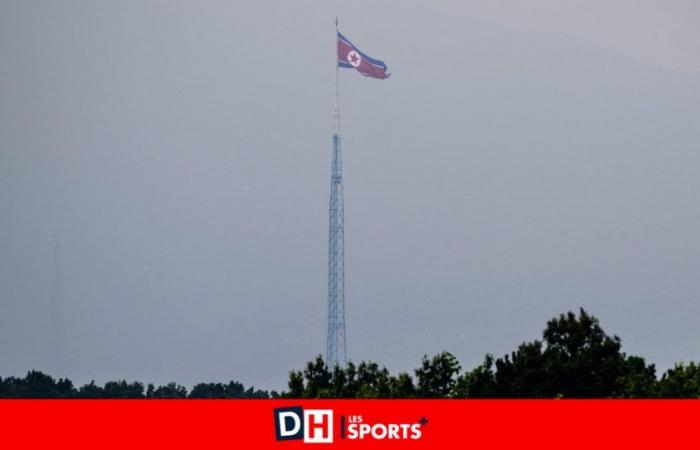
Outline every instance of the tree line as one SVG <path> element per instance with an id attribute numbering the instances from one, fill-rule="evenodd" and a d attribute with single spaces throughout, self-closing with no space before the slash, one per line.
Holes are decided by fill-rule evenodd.
<path id="1" fill-rule="evenodd" d="M 93 381 L 78 388 L 68 379 L 56 379 L 39 371 L 32 370 L 23 378 L 12 377 L 4 378 L 0 377 L 0 398 L 41 398 L 64 399 L 215 399 L 259 399 L 278 398 L 279 394 L 275 391 L 260 390 L 252 387 L 246 389 L 242 383 L 233 380 L 227 384 L 219 383 L 202 383 L 195 385 L 190 392 L 185 387 L 173 382 L 157 387 L 152 384 L 145 386 L 139 381 L 129 382 L 123 380 L 106 382 L 103 386 L 98 385 Z"/>
<path id="2" fill-rule="evenodd" d="M 329 368 L 320 356 L 308 363 L 302 371 L 292 371 L 289 376 L 289 391 L 283 395 L 293 398 L 700 398 L 700 365 L 696 363 L 677 364 L 658 378 L 654 364 L 647 364 L 644 358 L 627 354 L 621 351 L 621 339 L 604 332 L 597 319 L 581 309 L 577 315 L 571 311 L 549 321 L 540 340 L 522 343 L 516 350 L 498 359 L 487 353 L 482 364 L 471 370 L 463 371 L 457 358 L 448 352 L 442 352 L 430 358 L 425 356 L 412 377 L 409 373 L 390 374 L 388 370 L 373 363 L 348 364 L 345 368 Z"/>
<path id="3" fill-rule="evenodd" d="M 677 364 L 658 377 L 654 364 L 648 364 L 642 357 L 624 354 L 619 336 L 605 334 L 597 319 L 581 309 L 578 314 L 569 312 L 549 320 L 542 334 L 542 339 L 523 343 L 514 351 L 499 358 L 487 354 L 481 365 L 464 372 L 456 357 L 447 351 L 430 357 L 424 356 L 419 367 L 411 374 L 404 372 L 393 375 L 385 368 L 373 362 L 348 363 L 346 367 L 329 367 L 320 356 L 308 362 L 302 370 L 294 370 L 289 373 L 288 390 L 281 393 L 244 387 L 240 382 L 196 384 L 191 391 L 175 383 L 156 387 L 150 383 L 145 389 L 141 382 L 112 381 L 99 386 L 93 382 L 76 389 L 69 379 L 56 379 L 37 371 L 30 371 L 25 378 L 0 378 L 0 398 L 208 398 L 212 399 L 259 398 L 570 398 L 700 398 L 700 364 L 694 362 Z"/>

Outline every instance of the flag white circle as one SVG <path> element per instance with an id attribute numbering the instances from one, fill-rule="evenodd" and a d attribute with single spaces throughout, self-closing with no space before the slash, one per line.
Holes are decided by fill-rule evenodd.
<path id="1" fill-rule="evenodd" d="M 356 68 L 359 66 L 362 60 L 360 55 L 357 51 L 353 50 L 347 54 L 347 60 L 350 65 Z"/>

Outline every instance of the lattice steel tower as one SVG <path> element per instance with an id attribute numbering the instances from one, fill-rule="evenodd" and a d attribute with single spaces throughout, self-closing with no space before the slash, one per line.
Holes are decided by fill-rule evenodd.
<path id="1" fill-rule="evenodd" d="M 336 63 L 336 95 L 333 122 L 333 130 L 329 211 L 328 288 L 328 323 L 326 349 L 326 362 L 331 367 L 338 365 L 342 367 L 346 365 L 345 290 L 344 253 L 344 209 L 343 186 L 342 153 L 340 131 L 339 72 L 338 66 Z M 337 18 L 336 20 L 336 34 L 337 32 Z"/>

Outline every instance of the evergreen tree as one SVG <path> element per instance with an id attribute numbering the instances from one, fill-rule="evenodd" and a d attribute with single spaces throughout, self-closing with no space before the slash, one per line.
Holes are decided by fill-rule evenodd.
<path id="1" fill-rule="evenodd" d="M 421 367 L 415 370 L 417 381 L 417 395 L 422 398 L 446 398 L 450 397 L 456 384 L 459 373 L 461 369 L 460 365 L 456 358 L 449 352 L 443 352 L 436 355 L 431 359 L 428 359 L 427 355 L 423 357 Z"/>
<path id="2" fill-rule="evenodd" d="M 662 398 L 700 398 L 700 364 L 693 362 L 686 364 L 681 363 L 677 364 L 666 372 L 658 383 L 658 396 Z"/>

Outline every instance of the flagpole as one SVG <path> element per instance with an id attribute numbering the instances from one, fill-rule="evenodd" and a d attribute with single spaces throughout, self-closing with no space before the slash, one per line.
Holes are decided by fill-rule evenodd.
<path id="1" fill-rule="evenodd" d="M 337 47 L 338 49 L 338 35 L 339 31 L 338 26 L 338 18 L 336 15 L 335 24 L 335 31 L 336 31 L 334 39 L 335 45 L 335 57 L 334 57 L 336 72 L 336 92 L 334 112 L 333 125 L 333 133 L 337 135 L 340 133 L 340 99 L 339 76 L 338 53 Z"/>

